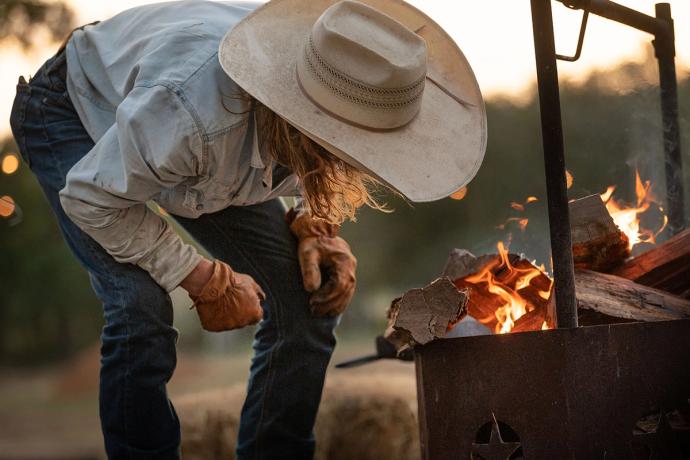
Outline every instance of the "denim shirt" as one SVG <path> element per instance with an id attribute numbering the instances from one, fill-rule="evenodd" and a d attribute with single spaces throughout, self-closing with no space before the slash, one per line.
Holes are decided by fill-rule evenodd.
<path id="1" fill-rule="evenodd" d="M 221 37 L 258 4 L 224 2 L 184 1 L 149 5 L 127 10 L 108 20 L 75 32 L 66 47 L 68 92 L 84 126 L 96 145 L 68 173 L 65 187 L 59 192 L 62 206 L 69 217 L 101 245 L 119 262 L 136 264 L 148 271 L 156 282 L 168 291 L 174 289 L 197 265 L 201 257 L 192 246 L 182 241 L 167 222 L 145 205 L 150 199 L 174 215 L 192 218 L 226 208 L 263 202 L 280 196 L 299 195 L 297 176 L 289 175 L 278 184 L 272 182 L 275 161 L 259 146 L 254 113 L 242 91 L 220 68 L 217 52 Z"/>

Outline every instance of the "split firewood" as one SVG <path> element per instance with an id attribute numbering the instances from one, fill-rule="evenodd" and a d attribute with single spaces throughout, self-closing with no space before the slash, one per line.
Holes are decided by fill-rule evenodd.
<path id="1" fill-rule="evenodd" d="M 623 262 L 630 254 L 629 241 L 627 237 L 616 225 L 599 195 L 592 195 L 572 201 L 569 204 L 574 263 L 577 268 L 583 268 L 603 272 L 607 272 Z"/>
<path id="2" fill-rule="evenodd" d="M 449 255 L 441 276 L 453 280 L 477 273 L 487 266 L 491 262 L 500 260 L 500 256 L 497 254 L 486 255 L 477 257 L 470 252 L 464 249 L 453 249 Z"/>
<path id="3" fill-rule="evenodd" d="M 423 345 L 433 340 L 444 337 L 449 329 L 467 314 L 467 305 L 468 295 L 466 291 L 458 290 L 449 279 L 444 277 L 436 280 L 426 287 L 419 289 L 413 289 L 407 292 L 399 299 L 394 300 L 388 312 L 388 328 L 383 336 L 395 346 L 399 353 L 416 345 Z"/>
<path id="4" fill-rule="evenodd" d="M 516 320 L 512 329 L 511 332 L 521 332 L 542 330 L 545 324 L 547 329 L 552 329 L 556 327 L 555 305 L 555 296 L 552 290 L 545 308 L 536 308 Z"/>
<path id="5" fill-rule="evenodd" d="M 641 285 L 629 280 L 613 275 L 600 273 L 588 270 L 577 269 L 575 275 L 575 284 L 577 304 L 580 318 L 587 314 L 584 310 L 593 311 L 613 320 L 603 322 L 616 322 L 615 319 L 642 321 L 656 321 L 682 319 L 690 318 L 690 301 L 657 289 Z"/>
<path id="6" fill-rule="evenodd" d="M 549 277 L 528 261 L 515 254 L 506 255 L 507 262 L 497 254 L 476 257 L 468 251 L 460 249 L 455 249 L 450 253 L 443 274 L 451 278 L 458 289 L 467 289 L 469 293 L 468 306 L 468 315 L 472 316 L 493 331 L 500 330 L 497 310 L 506 304 L 506 299 L 490 291 L 486 282 L 477 283 L 472 280 L 473 276 L 490 270 L 492 280 L 498 288 L 517 295 L 526 301 L 533 319 L 539 316 L 543 319 L 538 325 L 540 329 L 546 316 L 547 299 L 543 295 L 549 292 L 551 281 Z M 530 281 L 518 289 L 519 280 L 524 280 L 527 275 Z"/>
<path id="7" fill-rule="evenodd" d="M 676 235 L 665 242 L 626 262 L 621 266 L 612 272 L 616 275 L 631 280 L 637 283 L 666 291 L 684 297 L 690 294 L 690 229 Z"/>

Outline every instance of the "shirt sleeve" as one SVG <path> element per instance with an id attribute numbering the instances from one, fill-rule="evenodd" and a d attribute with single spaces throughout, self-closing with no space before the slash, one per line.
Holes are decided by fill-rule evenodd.
<path id="1" fill-rule="evenodd" d="M 198 157 L 194 152 L 201 152 L 201 141 L 193 119 L 176 94 L 165 86 L 136 87 L 118 107 L 115 122 L 89 152 L 68 171 L 65 187 L 60 191 L 61 203 L 68 217 L 102 246 L 118 262 L 135 264 L 146 270 L 159 285 L 169 292 L 173 290 L 194 268 L 202 258 L 192 246 L 184 242 L 166 221 L 149 209 L 145 203 L 166 189 L 172 188 L 189 178 L 197 175 Z"/>

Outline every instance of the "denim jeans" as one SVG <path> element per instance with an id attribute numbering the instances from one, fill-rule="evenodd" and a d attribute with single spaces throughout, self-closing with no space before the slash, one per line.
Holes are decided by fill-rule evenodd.
<path id="1" fill-rule="evenodd" d="M 170 296 L 143 270 L 135 265 L 118 263 L 64 214 L 57 193 L 64 187 L 67 171 L 95 145 L 82 125 L 66 90 L 64 53 L 59 53 L 44 64 L 29 83 L 20 77 L 10 121 L 22 157 L 35 175 L 55 214 L 64 238 L 78 260 L 88 272 L 94 291 L 103 304 L 105 323 L 102 334 L 99 406 L 106 451 L 110 459 L 177 459 L 180 454 L 180 425 L 174 408 L 167 396 L 166 386 L 175 368 L 177 331 L 173 327 L 173 312 Z M 285 207 L 277 200 L 251 206 L 231 207 L 193 220 L 172 216 L 215 257 L 226 262 L 237 271 L 250 274 L 268 295 L 263 305 L 264 317 L 256 332 L 247 397 L 242 410 L 237 452 L 237 459 L 310 459 L 314 452 L 313 426 L 320 399 L 326 369 L 335 345 L 333 330 L 338 319 L 313 317 L 310 313 L 307 294 L 303 288 L 297 256 L 297 244 L 284 219 Z"/>

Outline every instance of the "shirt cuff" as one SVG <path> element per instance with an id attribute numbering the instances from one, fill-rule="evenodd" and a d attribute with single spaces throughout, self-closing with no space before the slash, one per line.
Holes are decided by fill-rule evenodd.
<path id="1" fill-rule="evenodd" d="M 168 229 L 165 239 L 159 246 L 156 251 L 138 262 L 139 266 L 148 272 L 151 276 L 166 292 L 170 292 L 177 288 L 184 279 L 190 274 L 203 258 L 192 245 L 185 243 L 172 229 Z"/>

